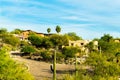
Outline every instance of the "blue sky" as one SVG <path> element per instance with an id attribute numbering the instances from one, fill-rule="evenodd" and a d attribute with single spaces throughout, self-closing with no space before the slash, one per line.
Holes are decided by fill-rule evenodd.
<path id="1" fill-rule="evenodd" d="M 89 39 L 98 38 L 102 36 L 104 34 L 110 34 L 115 37 L 120 37 L 120 0 L 77 0 L 0 0 L 0 28 L 6 28 L 10 31 L 16 28 L 24 29 L 25 30 L 30 29 L 39 32 L 47 33 L 46 29 L 49 27 L 52 29 L 51 33 L 55 33 L 55 29 L 56 25 L 60 25 L 62 29 L 61 33 L 75 32 L 76 33 L 84 39 Z"/>

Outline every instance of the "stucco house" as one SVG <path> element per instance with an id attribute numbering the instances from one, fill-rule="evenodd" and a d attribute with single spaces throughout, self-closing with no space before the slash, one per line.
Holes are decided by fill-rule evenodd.
<path id="1" fill-rule="evenodd" d="M 84 53 L 88 53 L 89 52 L 88 48 L 84 47 L 92 41 L 94 46 L 93 48 L 97 50 L 98 50 L 98 41 L 86 40 L 78 40 L 76 41 L 69 41 L 69 46 L 78 47 L 80 47 L 81 51 L 86 52 Z"/>
<path id="2" fill-rule="evenodd" d="M 45 36 L 44 33 L 40 33 L 30 30 L 24 30 L 20 35 L 22 40 L 24 40 L 28 39 L 30 33 L 34 33 L 38 35 L 39 36 L 44 37 Z"/>

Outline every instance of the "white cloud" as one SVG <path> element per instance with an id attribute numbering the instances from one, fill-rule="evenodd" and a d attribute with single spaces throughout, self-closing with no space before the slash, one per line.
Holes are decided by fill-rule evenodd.
<path id="1" fill-rule="evenodd" d="M 73 31 L 81 35 L 85 38 L 89 38 L 98 37 L 105 33 L 110 33 L 115 36 L 118 36 L 119 34 L 117 31 L 107 32 L 103 29 L 97 33 L 98 29 L 97 25 L 101 25 L 101 27 L 108 27 L 109 29 L 109 25 L 113 26 L 113 28 L 120 28 L 120 22 L 119 24 L 120 18 L 120 10 L 119 12 L 120 5 L 120 1 L 118 0 L 99 0 L 94 1 L 90 0 L 59 0 L 62 4 L 60 5 L 49 3 L 42 2 L 34 0 L 0 0 L 2 1 L 6 1 L 14 3 L 14 5 L 10 6 L 7 5 L 1 8 L 0 9 L 0 13 L 5 11 L 7 12 L 7 16 L 0 18 L 0 26 L 6 26 L 10 28 L 11 25 L 12 27 L 12 29 L 18 27 L 25 29 L 32 29 L 41 31 L 46 32 L 46 27 L 50 27 L 54 29 L 55 27 L 56 26 L 55 24 L 61 25 L 62 29 L 62 33 Z M 27 23 L 24 22 L 24 19 L 22 19 L 18 16 L 17 15 L 18 20 L 21 19 L 21 21 L 20 22 L 16 20 L 15 20 L 14 16 L 15 17 L 16 14 L 25 15 Z M 64 7 L 64 5 L 68 5 L 73 7 L 74 8 Z M 97 29 L 93 31 L 92 31 L 91 27 L 95 27 Z M 36 18 L 32 19 L 34 18 L 26 18 L 26 17 L 27 16 L 34 17 Z M 37 24 L 31 21 L 38 21 L 39 23 Z M 75 22 L 68 22 L 72 20 Z M 11 15 L 13 18 L 13 19 L 11 19 Z M 83 21 L 84 23 L 81 22 Z M 46 26 L 45 28 L 43 27 Z M 55 32 L 54 30 L 52 31 Z M 86 24 L 85 22 L 86 20 Z"/>
<path id="2" fill-rule="evenodd" d="M 63 16 L 59 18 L 69 20 L 75 20 L 84 21 L 88 21 L 88 19 L 82 17 L 76 16 Z"/>
<path id="3" fill-rule="evenodd" d="M 68 19 L 72 20 L 76 20 L 80 19 L 76 16 L 65 16 L 60 18 L 64 19 Z"/>

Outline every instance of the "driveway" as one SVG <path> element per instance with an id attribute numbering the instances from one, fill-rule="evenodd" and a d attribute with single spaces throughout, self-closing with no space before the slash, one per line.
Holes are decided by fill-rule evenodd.
<path id="1" fill-rule="evenodd" d="M 42 80 L 47 79 L 48 80 L 52 80 L 52 75 L 53 77 L 51 70 L 50 69 L 50 65 L 52 64 L 49 63 L 38 61 L 27 59 L 23 58 L 18 55 L 12 55 L 12 57 L 13 59 L 22 63 L 23 63 L 28 66 L 28 69 L 33 76 L 34 76 L 36 80 Z M 57 73 L 57 78 L 59 78 L 63 76 L 65 74 L 64 71 L 73 70 L 74 70 L 74 65 L 59 64 L 56 64 L 56 68 L 58 72 Z"/>

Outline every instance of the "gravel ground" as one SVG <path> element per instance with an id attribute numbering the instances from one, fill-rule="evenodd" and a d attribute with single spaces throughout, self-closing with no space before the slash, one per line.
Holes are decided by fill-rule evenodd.
<path id="1" fill-rule="evenodd" d="M 27 64 L 28 68 L 28 69 L 33 76 L 34 76 L 36 80 L 45 80 L 43 79 L 47 80 L 45 79 L 49 80 L 52 80 L 52 75 L 53 77 L 51 70 L 50 69 L 50 65 L 52 64 L 49 63 L 38 61 L 27 59 L 23 58 L 19 56 L 12 56 L 13 59 L 20 62 L 25 63 L 26 66 Z M 72 70 L 74 70 L 74 65 L 59 64 L 56 64 L 57 74 L 57 78 L 59 78 L 63 76 L 65 71 Z"/>

